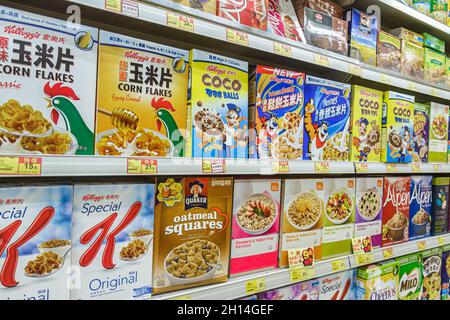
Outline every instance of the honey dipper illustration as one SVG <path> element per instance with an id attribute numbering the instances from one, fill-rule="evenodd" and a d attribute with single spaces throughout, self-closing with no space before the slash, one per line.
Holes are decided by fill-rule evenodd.
<path id="1" fill-rule="evenodd" d="M 122 131 L 136 130 L 138 126 L 139 118 L 136 114 L 131 111 L 127 109 L 120 108 L 116 108 L 111 111 L 105 109 L 99 108 L 99 112 L 106 115 L 111 117 L 111 121 L 112 125 Z"/>

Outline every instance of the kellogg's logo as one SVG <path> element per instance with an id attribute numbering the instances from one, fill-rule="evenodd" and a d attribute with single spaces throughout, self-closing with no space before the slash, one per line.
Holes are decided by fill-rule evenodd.
<path id="1" fill-rule="evenodd" d="M 204 180 L 200 179 L 186 179 L 185 186 L 185 211 L 194 208 L 208 208 L 207 188 L 207 184 Z"/>

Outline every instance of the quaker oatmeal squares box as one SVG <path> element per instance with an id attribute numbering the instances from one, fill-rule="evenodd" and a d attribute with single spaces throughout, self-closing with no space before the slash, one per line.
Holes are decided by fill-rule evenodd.
<path id="1" fill-rule="evenodd" d="M 357 268 L 356 292 L 357 300 L 398 300 L 398 280 L 399 282 L 398 273 L 399 269 L 396 261 L 392 259 Z"/>
<path id="2" fill-rule="evenodd" d="M 0 228 L 4 233 L 2 239 L 2 254 L 0 261 L 2 272 L 0 276 L 0 300 L 69 300 L 69 289 L 67 285 L 69 281 L 70 254 L 66 254 L 71 250 L 71 228 L 72 198 L 73 188 L 69 186 L 24 186 L 17 187 L 0 187 L 0 212 L 2 219 L 0 223 Z"/>
<path id="3" fill-rule="evenodd" d="M 143 156 L 176 157 L 185 155 L 186 124 L 187 114 L 186 110 L 189 68 L 188 63 L 188 51 L 178 49 L 105 31 L 100 31 L 98 83 L 96 142 L 96 154 L 100 155 L 123 156 Z"/>
<path id="4" fill-rule="evenodd" d="M 389 70 L 400 72 L 401 64 L 401 39 L 390 34 L 386 32 L 379 30 L 378 34 L 377 53 L 377 66 Z"/>
<path id="5" fill-rule="evenodd" d="M 82 184 L 74 186 L 74 199 L 72 243 L 72 261 L 73 267 L 80 271 L 80 283 L 75 282 L 71 292 L 71 299 L 107 300 L 126 299 L 147 299 L 151 296 L 152 288 L 152 274 L 154 197 L 155 193 L 153 184 Z"/>
<path id="6" fill-rule="evenodd" d="M 381 126 L 382 114 L 383 92 L 355 85 L 352 87 L 351 120 L 350 124 L 351 142 L 351 146 L 350 161 L 362 161 L 379 162 L 381 154 Z"/>
<path id="7" fill-rule="evenodd" d="M 441 300 L 441 279 L 442 257 L 442 252 L 440 248 L 434 248 L 422 252 L 422 270 L 423 286 L 421 296 L 421 300 Z"/>
<path id="8" fill-rule="evenodd" d="M 306 76 L 305 89 L 304 130 L 304 147 L 303 158 L 306 160 L 318 160 L 349 161 L 350 138 L 349 136 L 350 120 L 350 102 L 351 86 L 347 84 L 310 76 Z"/>
<path id="9" fill-rule="evenodd" d="M 429 155 L 429 124 L 430 106 L 425 104 L 415 102 L 414 107 L 413 130 L 413 140 L 414 150 L 412 162 L 419 163 L 427 163 Z"/>
<path id="10" fill-rule="evenodd" d="M 216 15 L 217 0 L 170 0 L 176 3 L 179 3 L 190 8 L 210 13 Z"/>
<path id="11" fill-rule="evenodd" d="M 399 273 L 398 296 L 399 300 L 419 300 L 422 288 L 422 281 L 421 258 L 420 254 L 412 254 L 395 259 L 399 267 Z"/>
<path id="12" fill-rule="evenodd" d="M 354 274 L 353 270 L 349 270 L 338 273 L 335 273 L 330 275 L 319 278 L 319 300 L 354 300 L 352 287 L 354 282 Z"/>
<path id="13" fill-rule="evenodd" d="M 446 80 L 445 75 L 446 62 L 446 58 L 445 54 L 439 53 L 432 49 L 428 48 L 424 48 L 424 80 L 430 81 L 432 83 L 441 85 L 445 85 Z"/>
<path id="14" fill-rule="evenodd" d="M 410 177 L 389 177 L 384 177 L 383 205 L 382 224 L 383 222 L 382 237 L 382 246 L 386 246 L 403 242 L 408 241 L 409 210 L 410 194 Z"/>
<path id="15" fill-rule="evenodd" d="M 449 300 L 450 298 L 450 245 L 446 245 L 442 247 L 442 269 L 441 276 L 442 280 L 441 281 L 441 300 Z"/>
<path id="16" fill-rule="evenodd" d="M 250 71 L 249 88 L 249 122 L 252 133 L 249 140 L 249 152 L 251 158 L 302 159 L 303 155 L 303 114 L 304 92 L 304 73 L 258 65 Z"/>
<path id="17" fill-rule="evenodd" d="M 357 238 L 370 236 L 372 241 L 372 247 L 381 247 L 382 215 L 383 177 L 358 177 L 356 180 L 356 212 L 354 237 Z"/>
<path id="18" fill-rule="evenodd" d="M 321 250 L 324 201 L 324 181 L 321 179 L 285 179 L 284 184 L 283 207 L 282 205 L 283 214 L 281 230 L 281 245 L 279 267 L 288 267 L 288 250 L 291 249 L 314 247 L 314 260 L 320 260 L 322 255 Z"/>
<path id="19" fill-rule="evenodd" d="M 234 181 L 232 232 L 230 263 L 230 276 L 234 276 L 264 270 L 273 269 L 277 267 L 278 261 L 279 226 L 280 210 L 281 180 L 277 179 L 267 180 L 243 180 L 239 179 Z"/>
<path id="20" fill-rule="evenodd" d="M 230 226 L 232 207 L 233 179 L 228 177 L 218 178 L 192 178 L 158 178 L 157 183 L 155 213 L 155 229 L 153 275 L 153 289 L 155 293 L 160 293 L 220 282 L 227 281 L 230 247 Z"/>
<path id="21" fill-rule="evenodd" d="M 447 161 L 448 137 L 449 115 L 449 106 L 432 102 L 430 105 L 430 114 L 429 137 L 429 162 L 435 162 L 446 163 Z"/>
<path id="22" fill-rule="evenodd" d="M 188 126 L 190 133 L 190 137 L 187 141 L 187 156 L 215 158 L 248 158 L 248 66 L 246 62 L 194 49 L 190 53 L 191 77 L 191 95 L 188 104 Z"/>
<path id="23" fill-rule="evenodd" d="M 431 228 L 432 195 L 432 176 L 411 176 L 410 185 L 410 193 L 409 238 L 411 240 L 430 236 Z"/>
<path id="24" fill-rule="evenodd" d="M 433 202 L 431 214 L 431 235 L 434 236 L 443 234 L 447 233 L 448 225 L 448 210 L 449 188 L 449 177 L 434 177 L 432 181 L 432 194 Z"/>
<path id="25" fill-rule="evenodd" d="M 323 180 L 324 186 L 324 225 L 322 229 L 322 258 L 330 258 L 350 254 L 352 251 L 352 239 L 354 235 L 355 211 L 355 178 L 328 178 Z"/>
<path id="26" fill-rule="evenodd" d="M 422 46 L 406 40 L 402 40 L 402 46 L 401 53 L 402 51 L 401 66 L 401 73 L 416 78 L 420 79 L 424 79 L 424 49 Z"/>
<path id="27" fill-rule="evenodd" d="M 301 42 L 305 42 L 304 34 L 298 20 L 292 4 L 290 0 L 268 0 L 268 18 L 267 31 L 276 35 L 284 37 L 292 40 Z"/>
<path id="28" fill-rule="evenodd" d="M 69 24 L 64 21 L 0 6 L 0 28 L 2 32 L 0 36 L 1 73 L 0 104 L 0 153 L 16 154 L 21 153 L 31 154 L 90 155 L 94 154 L 94 136 L 96 81 L 98 30 L 87 26 Z"/>
<path id="29" fill-rule="evenodd" d="M 402 94 L 391 91 L 384 92 L 382 127 L 381 148 L 381 159 L 383 162 L 394 163 L 409 163 L 412 161 L 413 147 L 413 132 L 414 96 Z"/>
<path id="30" fill-rule="evenodd" d="M 218 0 L 217 7 L 217 15 L 224 18 L 241 24 L 267 31 L 267 14 L 268 0 L 250 0 L 246 1 L 224 0 Z"/>

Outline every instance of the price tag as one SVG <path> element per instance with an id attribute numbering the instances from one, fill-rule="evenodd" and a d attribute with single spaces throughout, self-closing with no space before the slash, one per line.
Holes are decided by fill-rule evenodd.
<path id="1" fill-rule="evenodd" d="M 192 300 L 192 297 L 189 295 L 182 295 L 184 296 L 180 296 L 170 299 L 171 300 Z"/>
<path id="2" fill-rule="evenodd" d="M 393 79 L 389 76 L 385 75 L 382 74 L 380 78 L 380 81 L 386 84 L 391 84 L 392 80 Z"/>
<path id="3" fill-rule="evenodd" d="M 419 251 L 422 251 L 426 249 L 426 241 L 422 240 L 422 241 L 417 242 L 417 247 Z"/>
<path id="4" fill-rule="evenodd" d="M 249 41 L 248 34 L 244 32 L 233 29 L 227 28 L 226 31 L 226 37 L 227 41 L 232 42 L 236 44 L 245 46 L 249 46 Z"/>
<path id="5" fill-rule="evenodd" d="M 321 161 L 319 162 L 315 162 L 315 172 L 318 173 L 328 173 L 330 170 L 329 166 L 329 162 Z"/>
<path id="6" fill-rule="evenodd" d="M 41 175 L 42 165 L 42 158 L 34 157 L 19 157 L 18 162 L 18 174 L 23 175 Z"/>
<path id="7" fill-rule="evenodd" d="M 263 291 L 265 291 L 266 287 L 266 278 L 262 277 L 264 278 L 260 278 L 249 280 L 246 283 L 246 292 L 248 295 L 256 293 Z"/>
<path id="8" fill-rule="evenodd" d="M 292 47 L 289 45 L 273 41 L 273 49 L 275 54 L 282 55 L 288 57 L 292 57 Z"/>
<path id="9" fill-rule="evenodd" d="M 153 159 L 128 158 L 127 161 L 127 174 L 147 174 L 152 175 L 157 174 L 157 160 Z"/>
<path id="10" fill-rule="evenodd" d="M 434 88 L 432 88 L 431 91 L 431 95 L 434 96 L 440 96 L 438 94 L 438 90 Z"/>
<path id="11" fill-rule="evenodd" d="M 220 159 L 214 160 L 203 159 L 202 162 L 202 172 L 208 174 L 216 174 L 225 173 L 226 169 L 225 168 L 225 161 L 224 159 Z"/>
<path id="12" fill-rule="evenodd" d="M 343 259 L 332 260 L 331 262 L 332 272 L 337 272 L 345 270 L 349 267 L 348 264 L 348 260 L 345 258 L 341 258 Z"/>
<path id="13" fill-rule="evenodd" d="M 181 30 L 190 32 L 194 32 L 194 19 L 190 17 L 188 17 L 170 12 L 167 12 L 167 26 Z"/>
<path id="14" fill-rule="evenodd" d="M 355 168 L 357 173 L 368 173 L 369 169 L 368 171 L 368 164 L 366 163 L 361 163 L 357 162 L 356 164 L 355 162 Z"/>
<path id="15" fill-rule="evenodd" d="M 417 91 L 417 84 L 413 82 L 408 82 L 407 87 L 409 90 L 413 91 Z"/>
<path id="16" fill-rule="evenodd" d="M 394 173 L 398 172 L 398 168 L 397 164 L 389 163 L 386 164 L 387 170 L 387 172 Z"/>
<path id="17" fill-rule="evenodd" d="M 438 238 L 438 242 L 439 246 L 445 245 L 446 243 L 447 242 L 445 237 L 441 236 L 439 237 Z"/>
<path id="18" fill-rule="evenodd" d="M 374 261 L 374 258 L 373 253 L 362 253 L 360 254 L 356 254 L 355 257 L 356 262 L 358 266 L 363 265 L 369 264 L 370 263 Z"/>
<path id="19" fill-rule="evenodd" d="M 121 6 L 122 8 L 121 1 L 122 0 L 105 0 L 105 7 L 106 9 L 114 11 L 121 12 Z"/>
<path id="20" fill-rule="evenodd" d="M 289 266 L 290 268 L 297 267 L 308 267 L 313 265 L 314 263 L 314 249 L 313 247 L 310 247 L 306 248 L 288 249 L 288 258 Z"/>
<path id="21" fill-rule="evenodd" d="M 314 54 L 313 59 L 314 63 L 325 67 L 329 67 L 329 61 L 328 57 L 321 54 Z"/>
<path id="22" fill-rule="evenodd" d="M 357 76 L 360 77 L 362 76 L 362 70 L 361 66 L 352 64 L 347 65 L 349 66 L 349 73 Z"/>
<path id="23" fill-rule="evenodd" d="M 441 172 L 443 170 L 442 165 L 438 164 L 434 164 L 433 167 L 434 172 Z"/>
<path id="24" fill-rule="evenodd" d="M 412 172 L 416 173 L 420 173 L 421 171 L 421 164 L 419 163 L 413 163 L 412 162 L 411 167 Z"/>
<path id="25" fill-rule="evenodd" d="M 291 282 L 299 282 L 307 280 L 315 277 L 316 272 L 314 267 L 296 267 L 298 268 L 294 268 L 290 269 L 290 278 Z"/>
<path id="26" fill-rule="evenodd" d="M 271 164 L 271 168 L 273 173 L 289 173 L 289 162 L 287 161 L 272 161 Z"/>
<path id="27" fill-rule="evenodd" d="M 353 253 L 356 254 L 364 253 L 368 253 L 372 251 L 372 244 L 371 237 L 368 236 L 364 237 L 352 238 L 352 243 Z"/>
<path id="28" fill-rule="evenodd" d="M 13 174 L 17 174 L 18 172 L 19 162 L 19 158 L 17 157 L 0 157 L 0 174 L 6 175 Z"/>
<path id="29" fill-rule="evenodd" d="M 390 247 L 382 249 L 382 252 L 384 259 L 388 259 L 393 257 L 394 256 L 394 252 L 392 247 Z"/>

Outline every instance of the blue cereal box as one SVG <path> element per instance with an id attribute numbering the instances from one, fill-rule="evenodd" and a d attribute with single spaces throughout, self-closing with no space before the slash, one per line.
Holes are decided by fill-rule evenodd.
<path id="1" fill-rule="evenodd" d="M 450 298 L 449 286 L 450 284 L 450 245 L 447 245 L 442 247 L 443 254 L 442 255 L 442 265 L 441 286 L 441 300 L 449 300 Z"/>
<path id="2" fill-rule="evenodd" d="M 432 193 L 432 176 L 411 176 L 410 189 L 410 193 L 409 238 L 411 240 L 430 236 L 431 228 Z"/>
<path id="3" fill-rule="evenodd" d="M 308 160 L 322 160 L 345 161 L 349 161 L 350 137 L 350 103 L 351 85 L 343 83 L 311 76 L 307 76 L 305 83 L 304 133 L 304 152 L 303 159 Z"/>
<path id="4" fill-rule="evenodd" d="M 72 199 L 73 187 L 64 186 L 25 186 L 0 188 L 0 265 L 1 269 L 0 278 L 0 300 L 69 300 L 69 289 L 68 284 L 71 261 L 70 253 L 71 245 L 71 227 Z"/>

